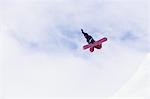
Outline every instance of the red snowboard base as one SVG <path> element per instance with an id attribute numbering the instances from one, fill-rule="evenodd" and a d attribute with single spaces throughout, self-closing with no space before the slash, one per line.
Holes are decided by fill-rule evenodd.
<path id="1" fill-rule="evenodd" d="M 93 52 L 94 50 L 94 48 L 101 49 L 102 47 L 102 43 L 108 40 L 107 39 L 105 36 L 104 38 L 103 38 L 99 40 L 94 42 L 95 43 L 85 45 L 83 46 L 83 50 L 87 49 L 90 48 L 89 50 L 91 51 L 89 52 Z"/>

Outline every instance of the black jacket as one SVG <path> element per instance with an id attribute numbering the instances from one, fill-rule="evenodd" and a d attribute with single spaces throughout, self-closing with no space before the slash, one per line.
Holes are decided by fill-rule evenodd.
<path id="1" fill-rule="evenodd" d="M 92 36 L 87 34 L 88 33 L 81 32 L 83 33 L 85 38 L 86 38 L 86 41 L 90 44 L 95 42 L 95 41 Z"/>

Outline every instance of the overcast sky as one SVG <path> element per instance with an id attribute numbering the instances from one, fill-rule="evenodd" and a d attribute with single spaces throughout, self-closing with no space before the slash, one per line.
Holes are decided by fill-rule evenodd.
<path id="1" fill-rule="evenodd" d="M 1 42 L 0 59 L 2 73 L 1 80 L 2 85 L 1 96 L 8 99 L 15 99 L 12 97 L 24 97 L 26 99 L 36 97 L 111 97 L 129 81 L 136 73 L 141 63 L 146 59 L 144 58 L 150 51 L 150 34 L 148 31 L 148 1 L 144 0 L 78 0 L 4 0 L 0 0 L 0 38 Z M 103 48 L 100 50 L 95 50 L 92 54 L 87 50 L 82 50 L 82 46 L 87 43 L 80 30 L 82 28 L 86 32 L 93 36 L 94 39 L 97 40 L 103 37 L 107 37 L 108 41 L 103 44 Z"/>

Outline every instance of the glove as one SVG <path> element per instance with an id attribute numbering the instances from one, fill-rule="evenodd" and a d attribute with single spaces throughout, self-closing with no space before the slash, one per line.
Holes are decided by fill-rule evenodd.
<path id="1" fill-rule="evenodd" d="M 81 29 L 82 33 L 84 33 L 83 29 Z"/>

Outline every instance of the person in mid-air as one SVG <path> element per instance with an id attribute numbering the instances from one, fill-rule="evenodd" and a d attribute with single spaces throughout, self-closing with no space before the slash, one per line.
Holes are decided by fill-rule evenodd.
<path id="1" fill-rule="evenodd" d="M 87 33 L 84 32 L 82 28 L 81 30 L 82 34 L 83 34 L 86 39 L 86 40 L 88 43 L 89 44 L 93 44 L 95 41 L 92 36 Z M 100 49 L 102 45 L 101 44 L 97 46 L 95 46 L 95 48 Z"/>
<path id="2" fill-rule="evenodd" d="M 88 43 L 89 44 L 96 42 L 95 41 L 92 36 L 87 33 L 84 32 L 83 29 L 81 29 L 82 33 L 86 39 L 86 40 Z"/>

